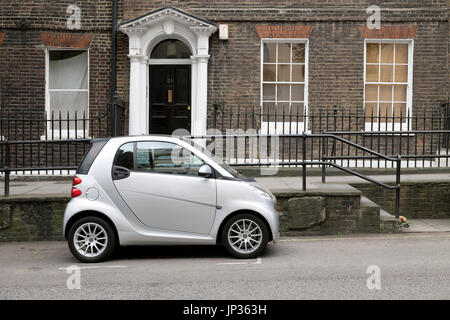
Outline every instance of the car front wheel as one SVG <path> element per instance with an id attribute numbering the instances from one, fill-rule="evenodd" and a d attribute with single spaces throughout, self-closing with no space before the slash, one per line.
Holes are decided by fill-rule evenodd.
<path id="1" fill-rule="evenodd" d="M 81 262 L 98 262 L 103 261 L 110 257 L 114 250 L 116 242 L 116 237 L 114 231 L 108 222 L 98 217 L 84 217 L 77 221 L 70 229 L 68 236 L 68 242 L 71 253 Z"/>
<path id="2" fill-rule="evenodd" d="M 254 258 L 261 254 L 264 250 L 268 241 L 268 230 L 264 222 L 257 216 L 250 214 L 239 214 L 227 221 L 222 232 L 222 242 L 228 252 L 233 256 L 237 258 Z"/>

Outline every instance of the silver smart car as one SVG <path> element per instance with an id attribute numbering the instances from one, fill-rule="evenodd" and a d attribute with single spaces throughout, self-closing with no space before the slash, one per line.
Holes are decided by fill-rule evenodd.
<path id="1" fill-rule="evenodd" d="M 275 206 L 276 200 L 272 193 L 254 181 L 245 177 L 229 166 L 215 162 L 202 147 L 194 142 L 167 136 L 135 136 L 95 140 L 83 160 L 73 180 L 72 197 L 65 210 L 63 231 L 72 254 L 81 262 L 98 262 L 106 259 L 113 253 L 115 246 L 141 245 L 222 244 L 231 255 L 238 258 L 252 258 L 261 254 L 269 241 L 278 241 L 279 218 Z"/>

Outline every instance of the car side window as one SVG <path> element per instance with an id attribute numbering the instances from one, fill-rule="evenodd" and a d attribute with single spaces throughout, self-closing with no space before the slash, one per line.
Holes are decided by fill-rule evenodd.
<path id="1" fill-rule="evenodd" d="M 187 175 L 196 176 L 198 175 L 198 170 L 204 163 L 202 160 L 187 149 L 180 146 L 174 143 L 154 141 L 149 141 L 147 142 L 137 142 L 136 149 L 136 170 L 139 171 Z"/>
<path id="2" fill-rule="evenodd" d="M 134 166 L 133 163 L 133 155 L 134 143 L 127 143 L 123 145 L 122 145 L 117 152 L 115 158 L 114 165 L 124 167 L 130 170 L 132 170 Z"/>

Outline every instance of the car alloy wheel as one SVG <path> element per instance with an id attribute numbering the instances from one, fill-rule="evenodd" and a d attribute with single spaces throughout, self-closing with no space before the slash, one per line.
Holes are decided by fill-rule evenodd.
<path id="1" fill-rule="evenodd" d="M 240 258 L 253 258 L 259 255 L 265 248 L 268 241 L 268 231 L 264 222 L 258 217 L 251 214 L 239 214 L 239 215 L 232 217 L 224 226 L 222 233 L 222 242 L 229 253 L 235 257 Z"/>
<path id="2" fill-rule="evenodd" d="M 108 242 L 108 237 L 106 232 L 104 228 L 100 225 L 96 223 L 92 222 L 88 222 L 78 227 L 78 228 L 75 232 L 73 240 L 74 241 L 74 245 L 79 254 L 86 257 L 95 257 L 103 253 L 107 246 Z"/>
<path id="3" fill-rule="evenodd" d="M 244 254 L 251 253 L 257 250 L 261 244 L 262 240 L 262 232 L 260 227 L 256 223 L 251 220 L 245 219 L 241 219 L 233 223 L 234 224 L 229 228 L 228 235 L 228 239 L 229 243 L 236 251 Z"/>
<path id="4" fill-rule="evenodd" d="M 116 234 L 111 224 L 100 217 L 93 216 L 89 216 L 80 219 L 72 225 L 68 234 L 68 239 L 69 249 L 76 258 L 82 262 L 98 262 L 106 260 L 114 251 L 116 244 Z"/>

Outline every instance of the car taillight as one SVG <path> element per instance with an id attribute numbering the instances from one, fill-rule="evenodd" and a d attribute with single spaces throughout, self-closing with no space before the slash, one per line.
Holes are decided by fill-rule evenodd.
<path id="1" fill-rule="evenodd" d="M 80 184 L 81 182 L 82 184 L 82 179 L 76 176 L 74 176 L 72 183 L 71 197 L 73 198 L 81 195 L 82 193 L 82 191 L 77 188 L 73 187 Z"/>
<path id="2" fill-rule="evenodd" d="M 82 181 L 82 179 L 76 176 L 75 175 L 72 182 L 72 186 L 74 186 L 80 184 Z"/>
<path id="3" fill-rule="evenodd" d="M 77 189 L 78 188 L 73 187 L 71 191 L 71 197 L 73 198 L 81 195 L 82 194 L 81 190 Z"/>

